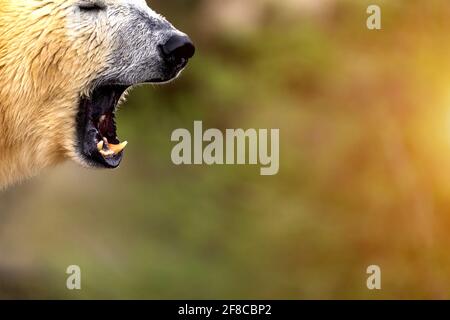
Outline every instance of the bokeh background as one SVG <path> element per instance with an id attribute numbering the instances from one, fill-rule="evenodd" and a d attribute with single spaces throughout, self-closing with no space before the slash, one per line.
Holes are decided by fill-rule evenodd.
<path id="1" fill-rule="evenodd" d="M 142 87 L 134 90 L 119 113 L 119 135 L 130 142 L 122 167 L 115 171 L 91 171 L 67 163 L 0 195 L 0 298 L 214 299 L 227 298 L 311 299 L 450 298 L 450 1 L 444 0 L 347 1 L 343 0 L 154 0 L 149 4 L 196 40 L 197 55 L 180 79 L 166 86 Z M 172 130 L 193 127 L 194 120 L 202 120 L 205 128 L 279 128 L 281 133 L 280 173 L 274 177 L 259 176 L 259 166 L 174 166 L 170 160 Z M 366 27 L 366 6 L 375 3 L 382 7 L 382 31 L 369 31 Z M 82 291 L 67 291 L 65 269 L 73 263 L 82 268 Z M 382 291 L 366 290 L 366 268 L 373 263 L 382 267 Z"/>

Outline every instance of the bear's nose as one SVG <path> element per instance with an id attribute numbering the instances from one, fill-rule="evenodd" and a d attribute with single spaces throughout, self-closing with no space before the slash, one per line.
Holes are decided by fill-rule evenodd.
<path id="1" fill-rule="evenodd" d="M 165 44 L 161 46 L 162 52 L 165 58 L 177 64 L 185 62 L 189 59 L 192 58 L 195 52 L 195 47 L 191 40 L 188 36 L 176 34 L 171 37 Z"/>

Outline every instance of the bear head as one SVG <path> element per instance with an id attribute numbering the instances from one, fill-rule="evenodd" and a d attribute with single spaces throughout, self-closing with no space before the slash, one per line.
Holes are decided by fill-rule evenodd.
<path id="1" fill-rule="evenodd" d="M 44 168 L 70 158 L 83 165 L 91 167 L 114 168 L 120 164 L 126 142 L 119 141 L 115 120 L 115 111 L 129 88 L 142 83 L 166 83 L 179 75 L 195 52 L 195 48 L 188 36 L 175 28 L 166 19 L 149 8 L 145 0 L 0 0 L 0 151 L 0 187 L 35 174 Z"/>

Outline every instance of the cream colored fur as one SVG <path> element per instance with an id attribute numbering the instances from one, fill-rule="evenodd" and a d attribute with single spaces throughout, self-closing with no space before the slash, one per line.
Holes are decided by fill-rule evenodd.
<path id="1" fill-rule="evenodd" d="M 78 159 L 75 153 L 75 121 L 78 99 L 81 93 L 88 94 L 88 85 L 101 70 L 107 67 L 107 56 L 109 48 L 108 40 L 101 31 L 103 26 L 95 25 L 84 25 L 72 30 L 68 24 L 68 15 L 73 1 L 67 0 L 0 0 L 0 189 L 34 175 L 46 167 L 54 165 L 68 158 Z"/>

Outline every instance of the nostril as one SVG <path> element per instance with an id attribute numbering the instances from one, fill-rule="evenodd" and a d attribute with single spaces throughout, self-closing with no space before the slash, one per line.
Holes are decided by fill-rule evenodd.
<path id="1" fill-rule="evenodd" d="M 192 42 L 186 42 L 186 43 L 177 49 L 175 50 L 174 55 L 179 58 L 189 59 L 193 57 L 195 53 L 195 48 Z"/>
<path id="2" fill-rule="evenodd" d="M 162 47 L 162 51 L 165 57 L 169 59 L 174 59 L 175 61 L 179 61 L 184 59 L 186 60 L 192 58 L 195 53 L 195 47 L 189 37 L 182 35 L 173 35 Z"/>

